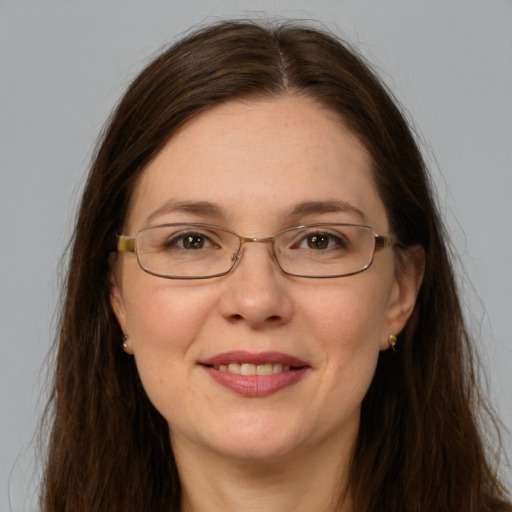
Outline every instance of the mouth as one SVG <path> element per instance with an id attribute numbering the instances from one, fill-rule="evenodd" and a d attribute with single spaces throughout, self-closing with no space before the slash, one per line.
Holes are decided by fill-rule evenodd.
<path id="1" fill-rule="evenodd" d="M 277 363 L 273 363 L 259 364 L 257 365 L 249 363 L 231 363 L 227 364 L 214 365 L 213 368 L 220 371 L 238 375 L 254 375 L 263 376 L 296 370 L 297 368 Z"/>
<path id="2" fill-rule="evenodd" d="M 307 374 L 311 367 L 307 362 L 285 353 L 276 352 L 253 353 L 242 351 L 235 351 L 221 354 L 199 362 L 206 372 L 220 385 L 240 395 L 251 397 L 266 396 L 299 382 Z"/>

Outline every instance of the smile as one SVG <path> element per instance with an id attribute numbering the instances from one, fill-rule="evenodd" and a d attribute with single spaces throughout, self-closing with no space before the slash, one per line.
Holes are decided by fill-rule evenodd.
<path id="1" fill-rule="evenodd" d="M 291 370 L 291 366 L 278 363 L 258 364 L 258 365 L 247 363 L 231 363 L 227 365 L 223 364 L 213 367 L 217 370 L 224 372 L 228 372 L 232 374 L 243 375 L 254 375 L 263 376 L 275 374 L 283 372 L 287 372 Z"/>
<path id="2" fill-rule="evenodd" d="M 202 367 L 215 382 L 235 393 L 247 397 L 262 397 L 270 395 L 297 383 L 306 376 L 312 368 L 306 362 L 293 356 L 278 352 L 252 353 L 241 351 L 235 351 L 218 355 L 200 362 Z"/>

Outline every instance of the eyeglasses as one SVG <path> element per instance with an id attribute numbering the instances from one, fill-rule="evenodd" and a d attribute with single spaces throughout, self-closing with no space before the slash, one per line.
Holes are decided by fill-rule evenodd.
<path id="1" fill-rule="evenodd" d="M 289 275 L 308 278 L 325 278 L 349 276 L 364 271 L 372 264 L 375 252 L 396 242 L 394 234 L 377 235 L 370 226 L 349 224 L 330 224 L 324 223 L 298 226 L 282 230 L 273 237 L 263 238 L 251 238 L 243 237 L 225 228 L 201 223 L 179 224 L 174 223 L 143 228 L 136 236 L 118 235 L 117 250 L 121 252 L 135 252 L 140 266 L 147 273 L 160 277 L 172 279 L 203 279 L 221 276 L 230 272 L 241 258 L 243 245 L 247 243 L 272 243 L 275 260 L 283 272 Z"/>

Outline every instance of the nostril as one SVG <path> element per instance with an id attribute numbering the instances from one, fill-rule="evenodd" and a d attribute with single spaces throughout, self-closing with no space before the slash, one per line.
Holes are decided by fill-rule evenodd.
<path id="1" fill-rule="evenodd" d="M 266 322 L 275 323 L 277 323 L 281 321 L 281 316 L 279 315 L 271 315 L 265 319 Z M 233 322 L 239 322 L 244 320 L 244 315 L 240 314 L 234 314 L 230 316 L 230 320 Z"/>

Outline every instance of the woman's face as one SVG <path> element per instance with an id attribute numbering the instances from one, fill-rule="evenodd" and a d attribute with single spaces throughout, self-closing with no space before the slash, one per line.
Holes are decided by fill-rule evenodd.
<path id="1" fill-rule="evenodd" d="M 244 244 L 241 259 L 233 271 L 225 276 L 201 280 L 175 280 L 156 277 L 141 270 L 134 254 L 120 253 L 111 294 L 112 305 L 135 358 L 140 377 L 149 399 L 168 422 L 174 451 L 199 450 L 249 460 L 295 454 L 325 446 L 352 446 L 359 426 L 360 405 L 373 377 L 379 351 L 388 349 L 388 335 L 400 332 L 413 308 L 418 281 L 414 274 L 396 270 L 391 247 L 378 251 L 370 268 L 359 274 L 341 278 L 309 279 L 285 275 L 274 261 L 270 242 Z M 250 102 L 232 101 L 201 114 L 171 139 L 144 172 L 135 189 L 124 228 L 125 234 L 133 235 L 146 226 L 170 223 L 205 223 L 221 226 L 247 237 L 269 237 L 291 226 L 324 222 L 366 224 L 382 235 L 389 232 L 386 212 L 372 179 L 370 157 L 356 137 L 332 114 L 305 97 L 286 97 Z M 273 364 L 271 376 L 239 375 L 238 363 L 251 373 L 259 363 L 264 374 Z"/>

